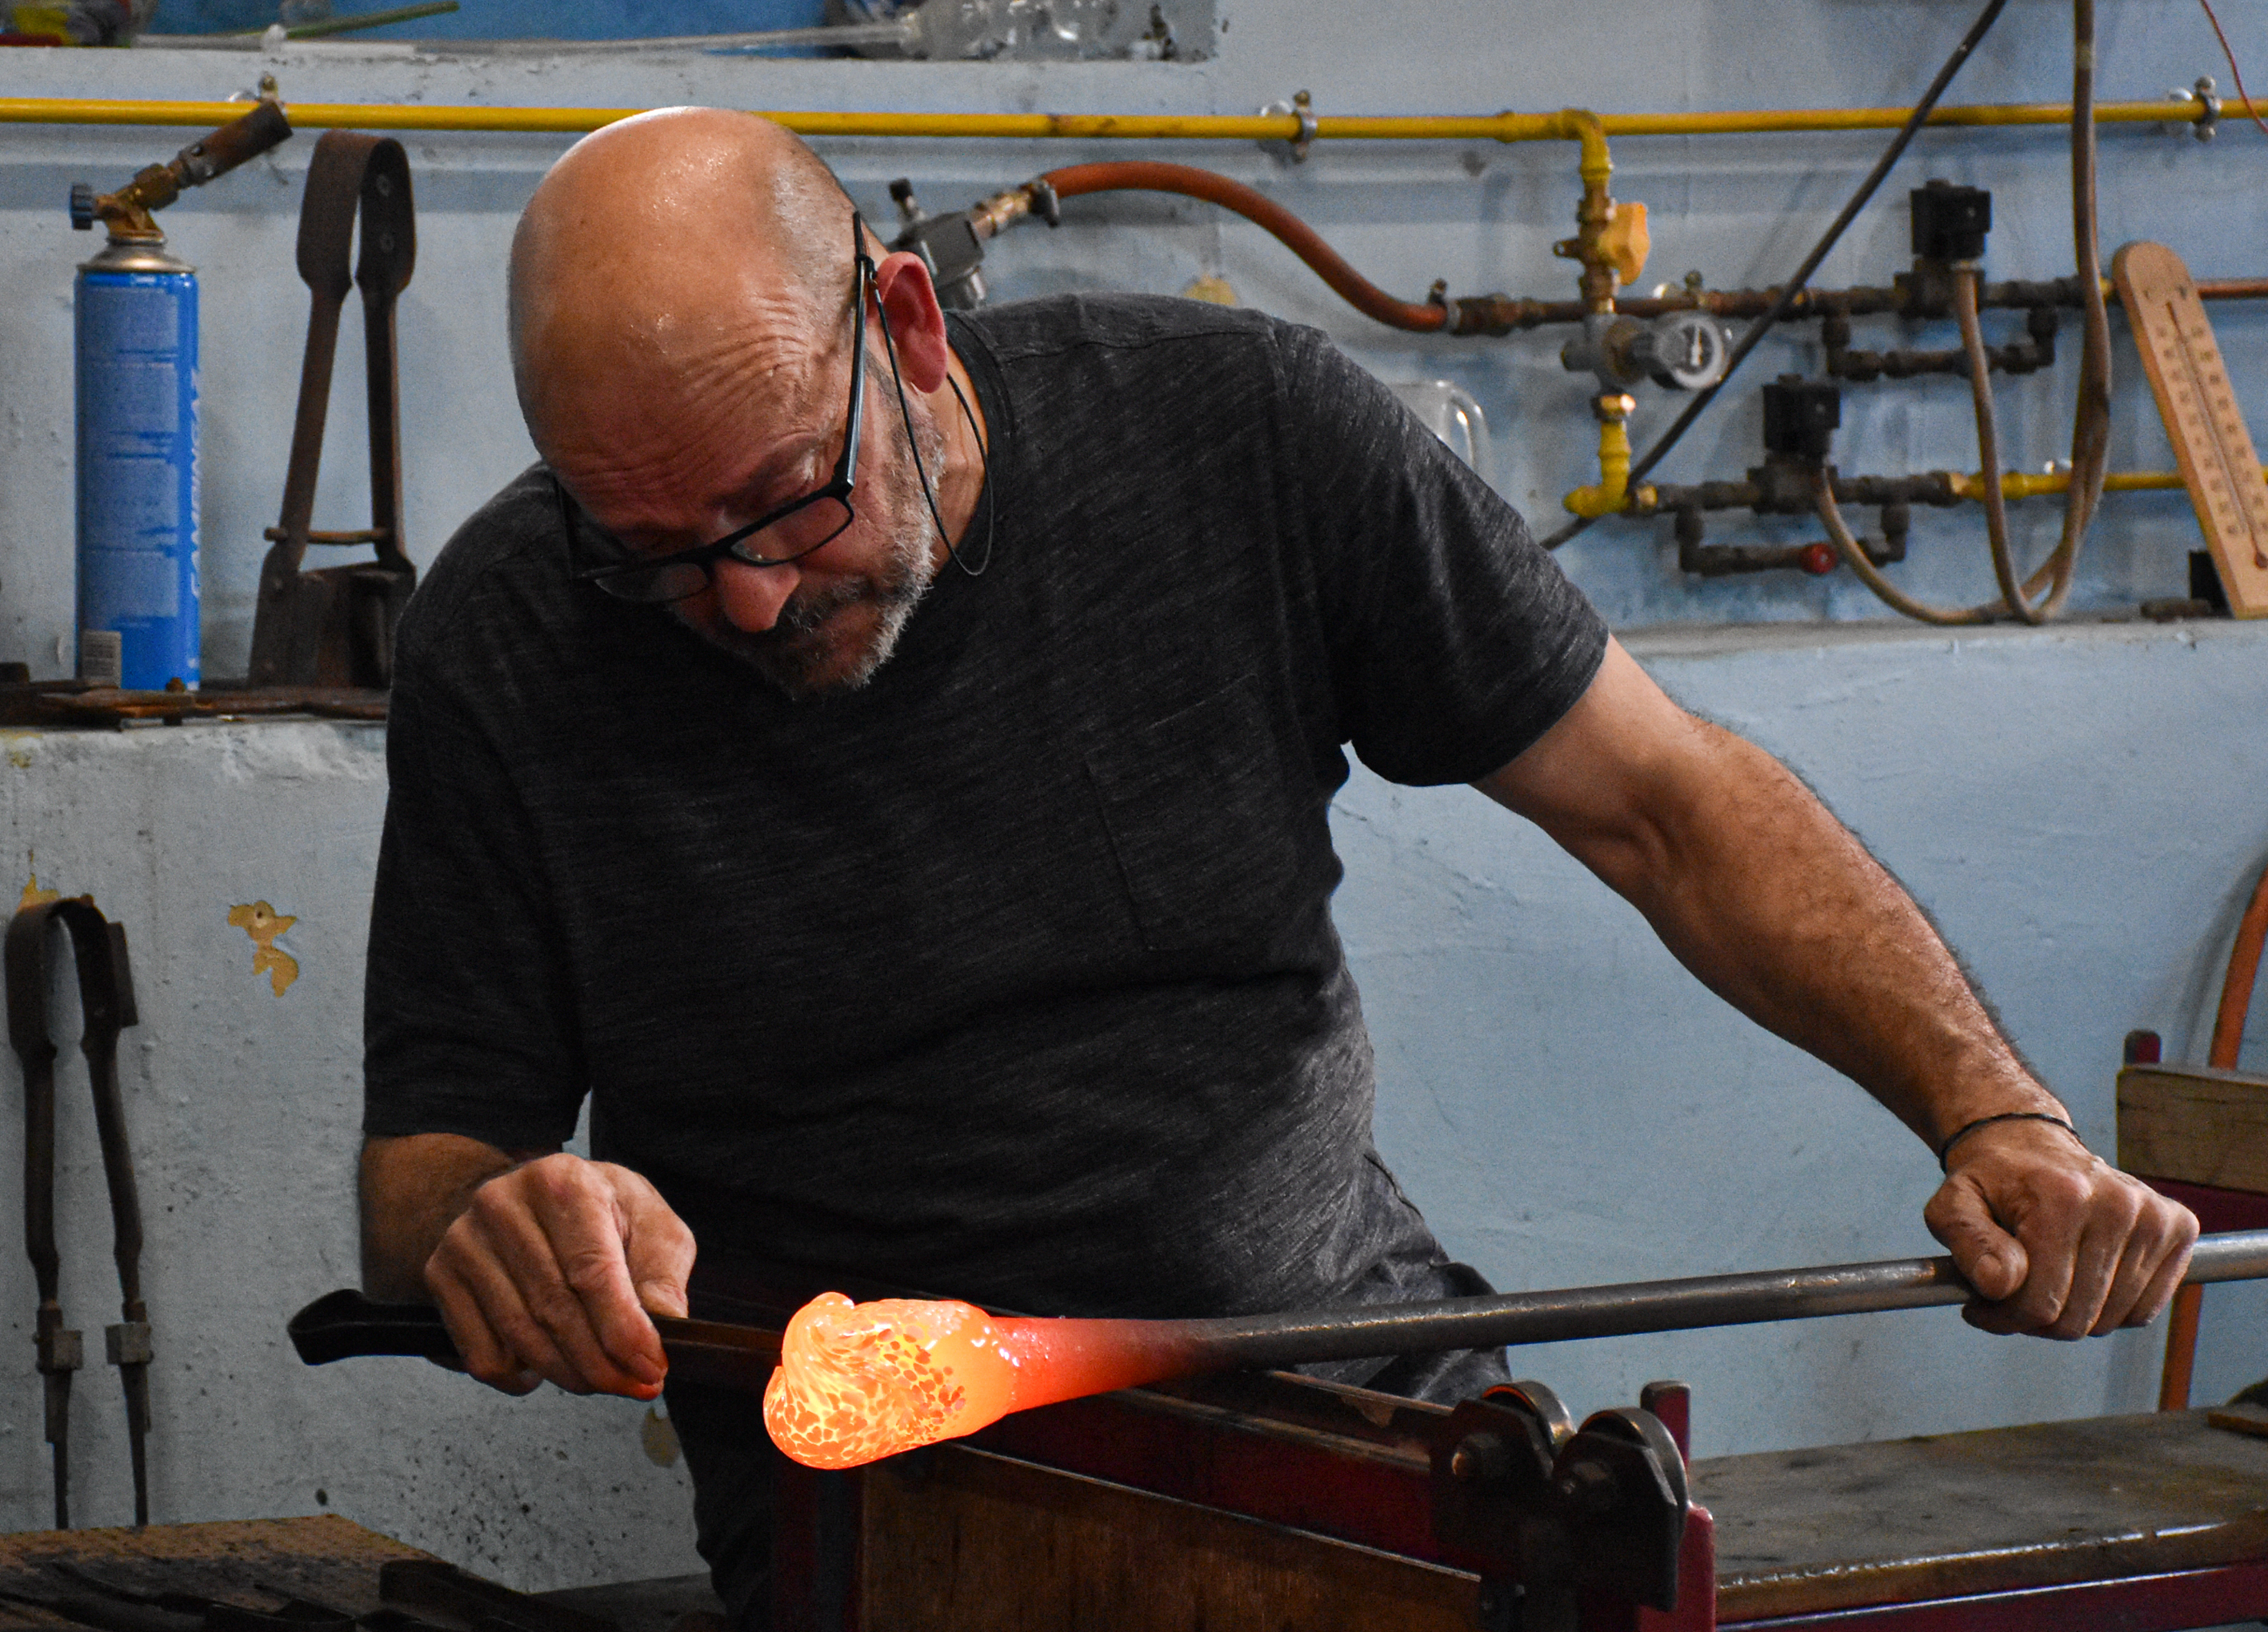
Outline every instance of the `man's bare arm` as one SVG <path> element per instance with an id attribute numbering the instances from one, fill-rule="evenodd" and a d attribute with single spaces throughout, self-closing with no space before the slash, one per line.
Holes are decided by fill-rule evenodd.
<path id="1" fill-rule="evenodd" d="M 446 1231 L 482 1183 L 545 1151 L 508 1152 L 469 1137 L 430 1133 L 404 1137 L 366 1137 L 360 1161 L 361 1262 L 364 1290 L 372 1298 L 400 1302 L 431 1302 L 432 1296 L 425 1283 L 425 1267 Z"/>
<path id="2" fill-rule="evenodd" d="M 609 1392 L 650 1399 L 659 1393 L 666 1364 L 647 1312 L 683 1316 L 695 1248 L 691 1233 L 646 1180 L 628 1169 L 554 1151 L 507 1151 L 460 1136 L 431 1134 L 366 1140 L 360 1165 L 364 1286 L 373 1296 L 437 1304 L 472 1375 L 507 1392 L 526 1393 L 546 1378 L 571 1392 Z"/>
<path id="3" fill-rule="evenodd" d="M 2007 1112 L 2067 1113 L 2016 1057 L 1919 908 L 1859 843 L 1783 765 L 1751 744 L 1684 713 L 1615 643 L 1589 691 L 1548 734 L 1478 787 L 1534 821 L 1638 908 L 1688 969 L 1750 1017 L 1859 1082 L 1933 1147 L 1975 1120 Z M 2176 1286 L 2197 1230 L 2193 1217 L 2088 1154 L 2074 1139 L 2043 1121 L 2007 1121 L 1962 1138 L 1925 1217 L 1991 1304 L 1970 1315 L 1987 1327 L 2073 1338 L 2152 1319 Z"/>

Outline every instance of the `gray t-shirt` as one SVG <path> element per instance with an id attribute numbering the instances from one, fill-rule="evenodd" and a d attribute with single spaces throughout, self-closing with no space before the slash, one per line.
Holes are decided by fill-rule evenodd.
<path id="1" fill-rule="evenodd" d="M 1314 331 L 1188 302 L 1103 296 L 1020 303 L 953 322 L 991 436 L 990 482 L 966 542 L 995 546 L 981 578 L 947 568 L 867 688 L 793 702 L 670 619 L 571 583 L 547 481 L 531 470 L 468 520 L 427 576 L 401 624 L 388 752 L 392 787 L 373 910 L 367 1008 L 367 1131 L 460 1133 L 512 1149 L 565 1139 L 588 1092 L 604 1154 L 648 1175 L 709 1246 L 1045 1312 L 1196 1315 L 1444 1292 L 1408 1273 L 1443 1256 L 1371 1149 L 1372 1055 L 1328 904 L 1341 874 L 1326 822 L 1351 746 L 1378 773 L 1410 784 L 1468 781 L 1509 761 L 1581 695 L 1602 656 L 1604 628 L 1506 505 Z"/>

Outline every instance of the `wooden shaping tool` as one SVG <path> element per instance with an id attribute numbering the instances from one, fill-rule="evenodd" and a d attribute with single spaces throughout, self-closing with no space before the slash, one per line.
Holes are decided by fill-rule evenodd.
<path id="1" fill-rule="evenodd" d="M 2113 276 L 2182 474 L 2230 606 L 2238 618 L 2268 617 L 2268 487 L 2195 283 L 2180 258 L 2162 245 L 2138 241 L 2121 247 L 2113 259 Z"/>

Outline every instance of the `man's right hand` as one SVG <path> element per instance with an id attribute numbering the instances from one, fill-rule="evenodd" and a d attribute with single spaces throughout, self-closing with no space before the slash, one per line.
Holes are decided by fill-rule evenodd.
<path id="1" fill-rule="evenodd" d="M 513 1167 L 481 1184 L 444 1233 L 423 1268 L 423 1279 L 472 1377 L 507 1393 L 526 1393 L 545 1380 L 573 1393 L 605 1392 L 648 1400 L 659 1395 L 667 1364 L 648 1312 L 683 1317 L 696 1249 L 693 1234 L 645 1179 L 626 1168 L 558 1152 Z"/>

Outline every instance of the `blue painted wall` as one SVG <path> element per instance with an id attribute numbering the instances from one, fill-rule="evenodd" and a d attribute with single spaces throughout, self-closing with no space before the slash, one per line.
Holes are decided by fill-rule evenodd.
<path id="1" fill-rule="evenodd" d="M 1362 778 L 1340 797 L 1334 830 L 1351 871 L 1337 907 L 1380 1051 L 1381 1145 L 1453 1245 L 1506 1286 L 1557 1286 L 1933 1253 L 1918 1213 L 1939 1179 L 1929 1152 L 1843 1077 L 1749 1025 L 1683 972 L 1634 912 L 1554 847 L 1469 790 L 1403 790 Z M 2098 626 L 1955 637 L 1918 632 L 1639 633 L 1631 646 L 1673 696 L 1784 757 L 1910 887 L 1996 1001 L 2005 1025 L 2098 1150 L 2116 1150 L 2114 1080 L 2127 1030 L 2161 1031 L 2169 1059 L 2202 1059 L 2233 925 L 2268 853 L 2268 731 L 2213 728 L 2268 709 L 2268 630 Z M 2146 1408 L 2154 1400 L 2158 1332 L 2069 1346 L 1985 1338 L 1948 1310 L 1557 1347 L 1522 1356 L 1536 1374 L 1590 1407 L 1629 1398 L 1653 1375 L 1696 1382 L 1696 1443 L 1705 1453 Z M 2268 1371 L 2268 1295 L 2249 1286 L 2210 1292 L 2196 1396 L 2217 1400 Z M 2255 1008 L 2243 1062 L 2268 1072 L 2268 1000 Z"/>
<path id="2" fill-rule="evenodd" d="M 463 0 L 457 13 L 384 26 L 365 36 L 372 40 L 542 38 L 591 40 L 654 37 L 810 26 L 822 21 L 823 0 L 674 0 L 665 4 L 637 4 L 635 0 L 606 0 L 568 6 L 536 0 Z M 263 27 L 279 18 L 278 0 L 161 0 L 150 27 L 155 33 L 196 33 Z M 394 8 L 396 0 L 378 4 L 359 0 L 332 6 L 332 15 L 343 18 Z"/>
<path id="3" fill-rule="evenodd" d="M 1225 10 L 1216 56 L 1203 64 L 936 64 L 666 56 L 498 60 L 365 40 L 256 54 L 18 54 L 0 65 L 10 90 L 219 96 L 276 70 L 289 98 L 624 106 L 700 99 L 745 107 L 1246 112 L 1304 86 L 1325 113 L 1484 112 L 1579 103 L 1616 111 L 1897 104 L 1912 97 L 1967 24 L 1969 9 L 1938 0 L 1600 5 L 1577 16 L 1453 0 L 1404 6 L 1395 20 L 1261 0 Z M 994 244 L 987 270 L 998 297 L 1108 285 L 1176 292 L 1201 272 L 1224 276 L 1245 302 L 1320 326 L 1388 379 L 1450 378 L 1474 392 L 1496 427 L 1498 485 L 1545 530 L 1595 466 L 1588 382 L 1559 366 L 1560 330 L 1470 342 L 1403 335 L 1356 315 L 1257 229 L 1193 201 L 1123 196 L 1074 200 L 1058 232 L 1027 227 Z M 1439 277 L 1453 290 L 1567 298 L 1574 279 L 1550 246 L 1570 232 L 1577 189 L 1569 143 L 1323 143 L 1304 165 L 1233 142 L 1139 148 L 1248 180 L 1306 217 L 1380 284 L 1415 298 Z M 413 551 L 427 550 L 526 452 L 504 375 L 497 269 L 513 213 L 562 140 L 426 136 L 415 145 L 424 254 L 403 307 Z M 210 395 L 228 406 L 206 440 L 208 673 L 241 666 L 263 527 L 273 520 L 301 325 L 289 248 L 305 143 L 173 210 L 177 246 L 208 274 Z M 164 133 L 57 129 L 0 137 L 0 278 L 22 298 L 0 313 L 0 352 L 20 419 L 0 428 L 0 530 L 25 538 L 33 555 L 0 595 L 0 642 L 45 665 L 67 621 L 68 488 L 48 430 L 68 409 L 63 332 L 53 314 L 86 243 L 66 232 L 57 202 L 72 179 L 121 180 L 173 145 Z M 1712 287 L 1765 287 L 1789 272 L 1888 138 L 1859 134 L 1618 140 L 1615 192 L 1651 206 L 1654 254 L 1641 289 L 1699 270 Z M 2268 266 L 2268 136 L 2231 119 L 2211 144 L 2157 125 L 2102 131 L 2102 239 L 2167 241 L 2204 277 L 2257 275 Z M 1884 283 L 1909 261 L 1905 191 L 1933 175 L 1992 189 L 1992 276 L 2051 277 L 2070 269 L 2068 173 L 2060 129 L 1928 130 L 1818 276 L 1822 283 Z M 1668 522 L 1612 521 L 1568 546 L 1565 564 L 1616 624 L 1871 619 L 1881 609 L 1846 573 L 1695 581 L 1676 572 Z M 875 219 L 890 220 L 887 181 L 909 174 L 933 208 L 965 202 L 1054 165 L 1137 150 L 1122 144 L 829 140 L 820 144 Z M 1845 471 L 1887 474 L 1975 467 L 1975 428 L 1962 383 L 1940 378 L 1850 388 L 1836 457 Z M 2179 494 L 2114 495 L 2081 559 L 2075 606 L 2101 613 L 2184 592 L 2195 526 Z M 2102 5 L 2102 94 L 2145 98 L 2226 68 L 2201 11 L 2154 0 Z M 2068 94 L 2067 11 L 2043 0 L 2018 0 L 1954 85 L 1953 103 L 2052 100 Z M 1739 475 L 1761 452 L 1756 385 L 1781 371 L 1819 371 L 1816 325 L 1797 324 L 1765 345 L 1659 474 L 1675 482 Z M 1911 559 L 1896 575 L 1914 592 L 1947 603 L 1980 599 L 1992 580 L 1976 514 L 1918 511 Z M 2056 370 L 1997 386 L 2009 465 L 2028 470 L 2067 454 L 2076 346 Z M 2170 452 L 2119 317 L 2112 458 L 2119 469 L 2170 469 Z M 2240 399 L 2256 424 L 2268 424 L 2268 302 L 2215 310 Z M 1861 321 L 1860 344 L 1950 345 L 1949 326 Z M 2053 540 L 2058 503 L 2015 506 L 2019 550 L 2035 561 Z M 1713 537 L 1793 540 L 1814 536 L 1808 522 L 1719 518 Z M 2228 0 L 2232 40 L 2268 40 L 2268 0 Z M 1675 415 L 1681 400 L 1646 387 L 1632 429 L 1642 446 Z M 335 459 L 321 489 L 326 511 L 355 505 L 352 472 Z M 348 446 L 358 414 L 348 362 L 332 423 Z M 605 14 L 556 7 L 558 28 Z"/>

